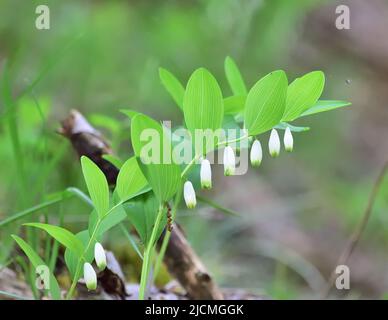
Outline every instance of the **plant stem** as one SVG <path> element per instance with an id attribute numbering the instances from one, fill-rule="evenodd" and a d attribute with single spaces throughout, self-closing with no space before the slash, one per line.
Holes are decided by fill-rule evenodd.
<path id="1" fill-rule="evenodd" d="M 227 208 L 211 200 L 200 195 L 197 195 L 197 199 L 198 201 L 208 205 L 220 211 L 225 214 L 233 216 L 239 216 L 241 215 L 237 212 L 233 210 Z"/>
<path id="2" fill-rule="evenodd" d="M 181 178 L 183 178 L 187 173 L 190 169 L 200 157 L 199 155 L 196 155 L 184 169 L 181 174 Z"/>
<path id="3" fill-rule="evenodd" d="M 91 245 L 94 241 L 97 234 L 98 229 L 103 219 L 114 207 L 110 210 L 109 210 L 107 214 L 98 220 L 93 230 L 92 234 L 84 251 L 82 255 L 79 259 L 77 265 L 75 274 L 70 288 L 66 296 L 66 300 L 68 300 L 73 296 L 75 288 L 79 278 L 80 278 L 80 274 L 82 269 L 82 266 L 85 261 L 85 256 L 89 249 Z"/>
<path id="4" fill-rule="evenodd" d="M 141 259 L 143 260 L 143 256 L 140 251 L 138 247 L 138 246 L 135 241 L 132 237 L 123 223 L 120 223 L 119 226 L 122 231 L 123 232 L 125 236 L 128 240 L 133 248 L 140 258 Z"/>
<path id="5" fill-rule="evenodd" d="M 153 279 L 155 280 L 156 279 L 161 267 L 169 241 L 171 236 L 171 232 L 166 229 L 162 244 L 160 249 L 159 252 L 155 266 Z M 180 186 L 174 200 L 174 204 L 171 213 L 172 224 L 174 223 L 178 206 L 181 200 L 182 193 L 182 189 L 181 186 Z"/>
<path id="6" fill-rule="evenodd" d="M 158 211 L 157 217 L 154 225 L 153 228 L 150 239 L 144 251 L 142 268 L 140 284 L 139 295 L 139 300 L 144 300 L 148 277 L 149 272 L 150 268 L 150 264 L 152 261 L 152 256 L 155 243 L 157 234 L 163 214 L 163 204 L 160 204 Z"/>

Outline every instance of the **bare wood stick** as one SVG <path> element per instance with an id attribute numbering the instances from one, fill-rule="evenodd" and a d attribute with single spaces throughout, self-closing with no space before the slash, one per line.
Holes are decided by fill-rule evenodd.
<path id="1" fill-rule="evenodd" d="M 179 227 L 175 225 L 165 254 L 164 261 L 171 275 L 178 280 L 191 299 L 223 299 L 223 295 L 199 258 L 185 238 Z M 115 185 L 118 171 L 111 163 L 102 158 L 102 154 L 112 154 L 111 148 L 98 131 L 92 127 L 84 117 L 77 110 L 72 110 L 69 116 L 62 123 L 62 128 L 58 131 L 68 138 L 77 152 L 79 156 L 85 155 L 92 159 L 100 168 L 105 174 L 110 185 Z"/>
<path id="2" fill-rule="evenodd" d="M 386 173 L 388 169 L 388 160 L 384 165 L 379 174 L 373 186 L 373 188 L 369 197 L 367 205 L 362 218 L 351 236 L 347 245 L 343 251 L 337 262 L 336 266 L 346 264 L 349 259 L 351 255 L 354 251 L 366 227 L 372 212 L 374 202 L 384 178 Z M 336 274 L 334 268 L 329 279 L 327 286 L 323 292 L 322 298 L 327 298 L 334 283 Z"/>

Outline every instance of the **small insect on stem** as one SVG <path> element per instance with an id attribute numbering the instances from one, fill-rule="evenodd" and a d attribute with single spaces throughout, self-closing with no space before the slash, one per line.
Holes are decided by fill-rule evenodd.
<path id="1" fill-rule="evenodd" d="M 172 221 L 171 206 L 166 201 L 165 205 L 167 209 L 167 230 L 170 232 L 172 232 L 173 228 Z"/>

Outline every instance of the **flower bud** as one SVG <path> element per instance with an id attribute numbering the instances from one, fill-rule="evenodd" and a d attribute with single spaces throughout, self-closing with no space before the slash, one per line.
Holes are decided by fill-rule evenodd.
<path id="1" fill-rule="evenodd" d="M 205 159 L 203 159 L 201 163 L 200 175 L 201 183 L 201 187 L 205 189 L 211 189 L 212 185 L 212 179 L 211 166 L 209 160 Z"/>
<path id="2" fill-rule="evenodd" d="M 293 137 L 291 131 L 289 127 L 287 127 L 284 134 L 284 140 L 283 138 L 285 149 L 288 152 L 292 152 L 293 148 Z"/>
<path id="3" fill-rule="evenodd" d="M 191 182 L 190 181 L 186 181 L 184 184 L 184 197 L 186 204 L 189 209 L 191 209 L 195 208 L 196 204 L 196 196 L 195 191 Z"/>
<path id="4" fill-rule="evenodd" d="M 105 269 L 107 265 L 105 251 L 102 245 L 98 242 L 97 242 L 94 249 L 95 261 L 98 267 L 101 271 Z"/>
<path id="5" fill-rule="evenodd" d="M 269 145 L 269 152 L 272 157 L 276 157 L 279 155 L 280 151 L 280 139 L 277 131 L 275 130 L 277 129 L 272 129 L 270 136 L 269 142 L 268 147 Z"/>
<path id="6" fill-rule="evenodd" d="M 84 266 L 84 278 L 86 285 L 89 290 L 96 290 L 97 286 L 97 276 L 95 271 L 90 263 L 85 263 Z"/>
<path id="7" fill-rule="evenodd" d="M 224 166 L 224 175 L 227 176 L 234 175 L 235 171 L 235 155 L 233 150 L 231 146 L 227 146 L 224 150 L 223 160 Z"/>
<path id="8" fill-rule="evenodd" d="M 262 149 L 261 144 L 259 140 L 255 140 L 252 145 L 250 154 L 250 158 L 252 166 L 258 167 L 261 163 L 262 159 Z"/>

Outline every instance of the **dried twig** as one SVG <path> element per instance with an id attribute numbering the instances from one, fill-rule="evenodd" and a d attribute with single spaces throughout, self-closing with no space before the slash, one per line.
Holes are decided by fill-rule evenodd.
<path id="1" fill-rule="evenodd" d="M 354 251 L 361 238 L 362 235 L 367 225 L 372 212 L 373 207 L 375 200 L 385 176 L 388 170 L 388 160 L 384 165 L 379 174 L 373 186 L 373 188 L 370 194 L 367 205 L 362 218 L 351 236 L 347 245 L 343 251 L 337 262 L 336 266 L 341 265 L 345 265 L 348 261 L 351 255 Z M 323 291 L 322 296 L 323 299 L 327 298 L 333 285 L 335 281 L 336 275 L 335 268 L 334 268 L 329 279 L 327 286 Z"/>

